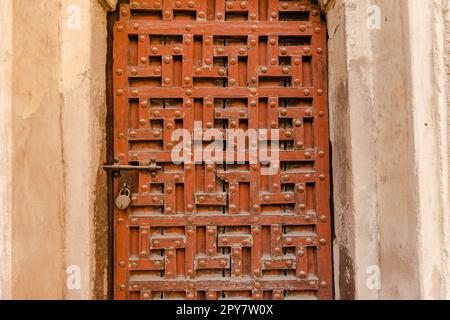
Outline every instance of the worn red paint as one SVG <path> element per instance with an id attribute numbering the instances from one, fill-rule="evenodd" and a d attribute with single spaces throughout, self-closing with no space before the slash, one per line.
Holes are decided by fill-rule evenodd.
<path id="1" fill-rule="evenodd" d="M 124 183 L 132 190 L 132 206 L 125 211 L 115 208 L 115 299 L 128 299 L 275 299 L 332 298 L 331 236 L 329 203 L 330 191 L 326 70 L 326 27 L 321 18 L 319 5 L 313 0 L 294 1 L 254 0 L 245 1 L 199 0 L 137 0 L 120 7 L 120 19 L 114 26 L 114 152 L 117 166 L 153 166 L 155 170 L 124 170 L 115 180 L 115 196 Z M 261 176 L 261 165 L 173 164 L 171 160 L 172 132 L 178 128 L 193 130 L 194 121 L 203 121 L 205 128 L 280 129 L 283 150 L 280 154 L 281 172 L 273 176 Z"/>

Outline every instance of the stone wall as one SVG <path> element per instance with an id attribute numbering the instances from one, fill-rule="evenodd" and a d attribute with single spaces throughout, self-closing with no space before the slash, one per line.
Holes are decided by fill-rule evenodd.
<path id="1" fill-rule="evenodd" d="M 445 92 L 446 80 L 443 74 L 445 53 L 442 47 L 444 43 L 443 12 L 443 1 L 341 0 L 334 3 L 328 13 L 329 33 L 331 130 L 333 157 L 335 221 L 335 272 L 338 297 L 362 299 L 432 299 L 448 297 L 448 227 L 449 217 L 447 119 L 448 103 Z"/>
<path id="2" fill-rule="evenodd" d="M 106 294 L 107 242 L 107 227 L 106 178 L 102 168 L 106 152 L 105 125 L 106 121 L 105 88 L 106 49 L 107 45 L 106 10 L 115 8 L 114 1 L 60 0 L 6 0 L 1 2 L 1 24 L 6 36 L 1 38 L 1 106 L 0 111 L 1 162 L 0 177 L 3 182 L 0 188 L 0 236 L 1 242 L 0 297 L 18 299 L 77 299 L 104 298 Z M 68 287 L 66 281 L 72 275 L 81 277 Z"/>

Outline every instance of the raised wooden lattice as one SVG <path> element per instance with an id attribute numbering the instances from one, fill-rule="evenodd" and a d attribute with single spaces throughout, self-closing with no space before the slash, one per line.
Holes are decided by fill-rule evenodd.
<path id="1" fill-rule="evenodd" d="M 158 166 L 162 169 L 149 172 L 140 170 L 124 171 L 115 180 L 115 196 L 125 182 L 132 190 L 132 205 L 126 212 L 115 208 L 115 298 L 120 299 L 277 299 L 332 298 L 331 242 L 329 199 L 330 191 L 326 70 L 326 28 L 316 1 L 283 1 L 263 0 L 235 1 L 139 0 L 120 7 L 120 20 L 114 25 L 114 142 L 116 166 Z M 261 175 L 262 163 L 250 164 L 247 151 L 245 164 L 188 163 L 174 164 L 170 154 L 179 141 L 172 141 L 172 133 L 181 127 L 193 133 L 195 121 L 202 121 L 201 132 L 213 128 L 223 131 L 227 129 L 280 129 L 280 171 L 272 176 Z M 199 142 L 192 138 L 192 149 Z"/>

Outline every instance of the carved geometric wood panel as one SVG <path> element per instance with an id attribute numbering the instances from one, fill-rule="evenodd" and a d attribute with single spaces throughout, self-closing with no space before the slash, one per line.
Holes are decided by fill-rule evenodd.
<path id="1" fill-rule="evenodd" d="M 131 189 L 131 206 L 126 210 L 115 209 L 115 299 L 256 299 L 329 299 L 333 297 L 331 260 L 330 185 L 328 135 L 326 29 L 316 0 L 288 1 L 261 0 L 235 1 L 213 0 L 135 0 L 120 7 L 120 20 L 114 25 L 114 151 L 116 166 L 123 169 L 115 179 L 115 197 L 124 185 Z M 261 171 L 269 165 L 264 161 L 250 162 L 250 151 L 260 148 L 258 136 L 256 145 L 247 140 L 244 150 L 232 149 L 224 152 L 223 157 L 242 155 L 244 160 L 239 163 L 201 160 L 173 163 L 172 153 L 182 139 L 189 146 L 180 153 L 194 160 L 197 149 L 205 146 L 212 139 L 207 137 L 210 128 L 221 134 L 234 129 L 266 129 L 269 146 L 275 143 L 270 130 L 279 131 L 279 162 L 274 175 L 263 175 Z M 183 128 L 192 135 L 174 141 L 174 132 Z"/>

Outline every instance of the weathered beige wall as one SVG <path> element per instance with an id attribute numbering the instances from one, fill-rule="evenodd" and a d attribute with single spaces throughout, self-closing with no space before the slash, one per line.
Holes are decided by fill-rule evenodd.
<path id="1" fill-rule="evenodd" d="M 419 279 L 418 236 L 417 232 L 418 220 L 417 182 L 415 174 L 413 125 L 411 93 L 412 89 L 410 71 L 411 66 L 408 10 L 409 1 L 395 1 L 384 0 L 367 3 L 378 5 L 382 13 L 382 25 L 380 30 L 372 30 L 369 45 L 372 49 L 372 71 L 369 76 L 372 81 L 368 88 L 371 92 L 372 104 L 366 107 L 372 109 L 372 136 L 375 149 L 372 153 L 375 161 L 376 188 L 370 192 L 375 198 L 375 216 L 369 227 L 376 229 L 375 223 L 378 222 L 378 235 L 379 265 L 381 272 L 381 289 L 378 296 L 383 299 L 420 299 Z M 362 228 L 368 225 L 364 215 L 364 207 L 361 207 L 359 212 L 359 224 Z M 361 191 L 358 195 L 362 205 L 366 194 Z M 364 61 L 359 72 L 364 73 Z M 361 105 L 355 100 L 355 108 Z M 365 130 L 362 124 L 359 130 Z M 362 121 L 355 118 L 355 123 Z M 363 250 L 356 253 L 362 255 Z M 378 241 L 374 236 L 373 241 Z"/>
<path id="2" fill-rule="evenodd" d="M 11 132 L 12 122 L 12 57 L 13 53 L 12 34 L 12 0 L 5 0 L 0 2 L 0 30 L 3 30 L 0 39 L 0 143 L 0 180 L 2 183 L 0 185 L 0 262 L 0 299 L 9 299 L 11 296 L 11 280 L 12 271 L 11 256 L 11 249 L 12 241 L 11 237 L 12 217 L 12 178 L 11 174 L 12 156 L 11 152 L 12 146 L 12 136 Z"/>
<path id="3" fill-rule="evenodd" d="M 59 3 L 55 0 L 34 1 L 32 5 L 29 0 L 13 0 L 13 75 L 12 88 L 13 122 L 12 129 L 13 158 L 12 199 L 13 203 L 12 234 L 12 298 L 17 299 L 48 298 L 52 299 L 62 297 L 63 292 L 64 238 L 64 197 L 63 152 L 61 137 L 60 78 L 60 52 Z"/>
<path id="4" fill-rule="evenodd" d="M 330 94 L 336 227 L 335 266 L 338 297 L 346 299 L 434 299 L 448 297 L 448 228 L 449 208 L 447 146 L 447 102 L 442 74 L 443 58 L 443 1 L 342 0 L 336 2 L 328 14 L 330 62 Z M 380 28 L 368 28 L 370 8 L 380 10 Z M 380 288 L 372 286 L 377 275 L 380 270 Z"/>
<path id="5" fill-rule="evenodd" d="M 1 29 L 5 32 L 0 41 L 1 55 L 0 77 L 1 82 L 0 137 L 2 141 L 0 151 L 0 177 L 3 183 L 0 187 L 0 255 L 2 263 L 0 269 L 0 298 L 27 299 L 77 299 L 104 298 L 106 294 L 107 244 L 106 178 L 102 168 L 105 157 L 105 77 L 107 36 L 106 9 L 111 9 L 115 1 L 61 0 L 39 0 L 32 3 L 28 0 L 5 0 L 0 3 Z M 81 287 L 70 291 L 66 285 L 66 269 L 70 266 L 78 266 L 81 272 Z M 81 18 L 79 26 L 76 22 L 79 14 Z"/>
<path id="6" fill-rule="evenodd" d="M 106 118 L 105 95 L 106 78 L 105 78 L 107 38 L 106 15 L 104 8 L 96 1 L 74 0 L 61 0 L 62 15 L 61 46 L 62 53 L 61 66 L 62 128 L 65 180 L 65 230 L 66 244 L 65 248 L 66 266 L 79 266 L 82 278 L 80 290 L 66 290 L 66 297 L 72 299 L 88 299 L 95 290 L 97 299 L 106 296 L 105 282 L 107 262 L 107 228 L 106 177 L 102 169 L 105 159 L 105 128 Z M 73 20 L 77 12 L 72 8 L 80 8 L 81 20 L 78 26 Z"/>
<path id="7" fill-rule="evenodd" d="M 447 100 L 450 101 L 450 0 L 443 0 L 445 3 L 444 27 L 445 29 L 445 57 L 447 69 L 446 75 L 447 81 Z M 450 104 L 448 110 L 448 124 L 447 137 L 450 137 Z M 448 138 L 448 145 L 449 155 L 448 160 L 450 164 L 450 138 Z"/>
<path id="8" fill-rule="evenodd" d="M 409 11 L 409 34 L 411 41 L 410 49 L 412 70 L 412 99 L 414 142 L 414 157 L 418 182 L 417 193 L 419 212 L 418 216 L 419 224 L 418 232 L 419 236 L 419 270 L 421 278 L 420 284 L 421 298 L 430 299 L 437 299 L 443 297 L 450 298 L 449 275 L 449 225 L 450 219 L 448 177 L 448 165 L 447 118 L 448 102 L 446 92 L 445 49 L 445 27 L 444 20 L 445 0 L 410 2 Z M 423 17 L 416 22 L 418 16 Z"/>
<path id="9" fill-rule="evenodd" d="M 447 106 L 447 132 L 446 136 L 442 138 L 443 142 L 447 141 L 447 148 L 448 152 L 447 161 L 449 165 L 449 171 L 447 171 L 448 178 L 447 183 L 447 188 L 450 188 L 450 0 L 442 0 L 444 9 L 444 20 L 443 24 L 444 32 L 444 42 L 443 46 L 444 56 L 447 68 L 441 73 L 441 75 L 446 83 Z M 444 223 L 448 226 L 443 230 L 446 236 L 444 239 L 447 249 L 444 258 L 448 261 L 450 260 L 450 224 L 448 216 Z M 447 286 L 447 298 L 450 299 L 450 275 L 449 264 L 448 262 L 446 272 Z M 449 205 L 447 202 L 447 206 Z"/>

